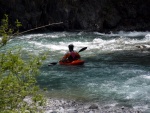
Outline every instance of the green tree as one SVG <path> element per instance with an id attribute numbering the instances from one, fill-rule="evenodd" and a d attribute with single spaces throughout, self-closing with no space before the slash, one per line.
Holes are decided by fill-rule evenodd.
<path id="1" fill-rule="evenodd" d="M 42 57 L 38 56 L 34 56 L 21 51 L 21 49 L 15 48 L 16 51 L 10 50 L 8 50 L 4 52 L 1 51 L 3 46 L 5 46 L 9 40 L 10 39 L 12 38 L 14 31 L 13 29 L 9 28 L 8 17 L 6 14 L 4 19 L 2 19 L 2 23 L 0 27 L 0 34 L 1 38 L 0 45 L 1 46 L 0 51 L 0 109 L 1 113 L 17 113 L 15 112 L 24 113 L 37 112 L 38 106 L 42 105 L 44 102 L 43 96 L 39 93 L 39 88 L 37 85 L 36 76 L 38 75 L 40 66 L 41 66 L 42 62 L 47 57 L 43 56 Z M 21 25 L 19 21 L 17 19 L 16 23 L 16 27 L 19 28 Z M 30 103 L 24 100 L 28 97 L 31 98 L 32 102 Z M 25 54 L 27 54 L 25 59 L 24 56 Z"/>

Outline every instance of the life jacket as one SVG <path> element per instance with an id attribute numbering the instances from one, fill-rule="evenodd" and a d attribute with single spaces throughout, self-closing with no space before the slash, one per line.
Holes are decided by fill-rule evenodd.
<path id="1" fill-rule="evenodd" d="M 77 52 L 73 51 L 71 52 L 69 52 L 66 54 L 65 55 L 62 59 L 62 61 L 69 62 L 71 62 L 75 60 L 80 59 L 80 56 Z"/>
<path id="2" fill-rule="evenodd" d="M 70 56 L 68 57 L 69 61 L 77 60 L 79 57 L 78 58 L 78 53 L 73 51 L 71 53 L 70 51 Z"/>

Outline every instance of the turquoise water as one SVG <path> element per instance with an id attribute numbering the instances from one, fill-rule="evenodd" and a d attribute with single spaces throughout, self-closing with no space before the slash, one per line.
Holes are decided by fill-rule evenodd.
<path id="1" fill-rule="evenodd" d="M 73 99 L 81 101 L 90 102 L 97 102 L 104 105 L 134 107 L 135 109 L 139 109 L 146 112 L 150 111 L 150 51 L 141 51 L 135 46 L 144 44 L 148 45 L 150 42 L 150 32 L 122 32 L 107 34 L 100 33 L 94 32 L 89 33 L 81 32 L 51 32 L 53 33 L 30 34 L 17 37 L 9 42 L 9 44 L 5 47 L 9 48 L 18 45 L 22 47 L 26 51 L 33 53 L 37 55 L 49 51 L 48 57 L 42 66 L 40 75 L 38 78 L 38 83 L 41 88 L 47 88 L 49 92 L 48 95 L 51 97 L 66 98 Z M 87 50 L 80 52 L 82 59 L 85 60 L 85 64 L 82 66 L 64 66 L 58 65 L 48 66 L 49 63 L 54 62 L 58 62 L 65 53 L 67 52 L 69 44 L 75 44 L 75 50 L 78 51 L 83 47 L 87 47 Z"/>

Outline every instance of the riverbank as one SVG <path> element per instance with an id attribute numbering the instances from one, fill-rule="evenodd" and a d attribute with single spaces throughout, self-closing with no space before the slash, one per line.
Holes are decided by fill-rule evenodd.
<path id="1" fill-rule="evenodd" d="M 52 98 L 48 98 L 45 106 L 43 107 L 44 113 L 142 113 L 142 111 L 140 110 L 136 110 L 133 108 L 129 108 L 124 106 L 110 105 L 106 105 L 104 106 L 97 103 L 91 103 L 93 102 L 87 103 L 79 102 L 71 100 L 58 99 Z"/>

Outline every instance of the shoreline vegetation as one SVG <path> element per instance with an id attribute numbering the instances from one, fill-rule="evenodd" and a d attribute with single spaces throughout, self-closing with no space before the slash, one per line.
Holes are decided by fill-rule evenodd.
<path id="1" fill-rule="evenodd" d="M 10 39 L 14 38 L 12 37 L 15 31 L 16 35 L 19 31 L 19 27 L 21 27 L 21 24 L 17 19 L 15 23 L 16 25 L 16 31 L 12 28 L 10 28 L 9 23 L 8 15 L 5 15 L 5 18 L 1 20 L 0 32 L 0 36 L 2 36 L 1 40 L 0 41 L 0 112 L 3 113 L 17 113 L 18 111 L 21 113 L 25 113 L 27 109 L 30 113 L 31 112 L 35 113 L 37 109 L 37 105 L 39 106 L 43 105 L 45 100 L 43 99 L 43 95 L 42 95 L 38 93 L 39 89 L 39 87 L 35 84 L 37 83 L 36 78 L 39 73 L 39 69 L 42 64 L 42 61 L 46 59 L 45 54 L 41 56 L 39 54 L 38 56 L 31 54 L 29 54 L 18 47 L 14 47 L 10 49 L 3 49 L 4 46 L 6 46 Z M 30 106 L 24 101 L 25 97 L 31 95 L 32 95 L 32 106 Z M 26 54 L 26 57 L 22 56 Z"/>

